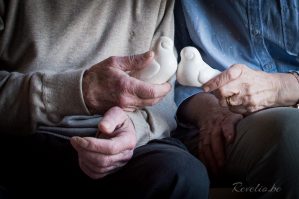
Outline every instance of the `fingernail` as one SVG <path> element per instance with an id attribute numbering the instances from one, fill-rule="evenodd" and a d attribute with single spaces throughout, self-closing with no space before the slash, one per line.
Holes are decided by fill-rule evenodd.
<path id="1" fill-rule="evenodd" d="M 204 86 L 203 89 L 205 92 L 209 92 L 210 90 L 211 89 L 207 86 Z"/>

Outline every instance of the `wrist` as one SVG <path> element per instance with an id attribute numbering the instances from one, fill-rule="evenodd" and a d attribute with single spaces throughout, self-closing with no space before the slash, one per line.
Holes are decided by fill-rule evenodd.
<path id="1" fill-rule="evenodd" d="M 277 85 L 280 85 L 278 90 L 277 103 L 278 106 L 292 106 L 297 104 L 299 99 L 299 78 L 298 74 L 290 73 L 279 73 L 275 75 L 277 76 L 279 80 L 279 84 Z"/>
<path id="2" fill-rule="evenodd" d="M 296 83 L 297 87 L 297 88 L 299 92 L 299 76 L 298 72 L 294 71 L 289 73 L 293 75 L 293 76 L 296 80 L 297 84 Z M 298 94 L 296 102 L 293 106 L 297 108 L 299 108 L 299 94 Z"/>
<path id="3" fill-rule="evenodd" d="M 91 83 L 93 78 L 91 72 L 88 70 L 86 70 L 83 75 L 82 82 L 82 87 L 83 99 L 85 104 L 87 108 L 91 114 L 95 114 L 95 112 L 96 112 L 94 107 L 96 107 L 91 103 L 97 101 L 95 100 L 94 100 L 92 95 L 90 91 L 91 91 L 92 86 Z"/>

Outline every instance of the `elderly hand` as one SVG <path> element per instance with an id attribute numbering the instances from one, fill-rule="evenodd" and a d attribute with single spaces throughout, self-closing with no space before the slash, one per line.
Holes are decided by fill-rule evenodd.
<path id="1" fill-rule="evenodd" d="M 251 69 L 244 65 L 236 64 L 206 83 L 202 88 L 207 92 L 213 91 L 222 106 L 228 106 L 230 110 L 237 113 L 246 114 L 270 107 L 294 105 L 298 100 L 299 87 L 296 78 L 291 74 L 278 73 L 272 74 L 266 73 L 262 71 L 256 71 Z"/>
<path id="2" fill-rule="evenodd" d="M 219 106 L 218 100 L 211 97 L 206 96 L 206 100 L 211 101 L 204 104 L 209 103 L 209 106 L 203 106 L 200 111 L 197 121 L 197 125 L 199 129 L 199 141 L 198 145 L 199 149 L 199 157 L 212 173 L 212 174 L 216 175 L 223 166 L 226 158 L 225 151 L 225 145 L 233 143 L 235 136 L 235 126 L 243 117 L 242 115 L 233 113 L 228 109 L 224 107 Z"/>
<path id="3" fill-rule="evenodd" d="M 216 175 L 221 168 L 224 164 L 226 158 L 225 153 L 225 145 L 230 144 L 234 141 L 235 135 L 235 125 L 244 117 L 240 114 L 232 113 L 228 108 L 220 106 L 218 100 L 214 95 L 207 93 L 199 93 L 190 99 L 180 108 L 179 113 L 187 121 L 197 126 L 200 132 L 199 133 L 198 147 L 199 149 L 198 153 L 199 157 L 211 172 Z"/>
<path id="4" fill-rule="evenodd" d="M 154 56 L 154 52 L 150 51 L 144 54 L 122 57 L 111 57 L 93 66 L 84 73 L 82 86 L 84 99 L 89 110 L 93 113 L 102 114 L 110 108 L 117 105 L 127 111 L 133 111 L 139 108 L 153 105 L 160 101 L 171 89 L 171 85 L 167 83 L 160 85 L 155 85 L 141 81 L 128 75 L 128 73 L 140 70 L 149 65 L 153 60 Z"/>
<path id="5" fill-rule="evenodd" d="M 86 137 L 81 138 L 79 137 L 71 137 L 71 143 L 78 153 L 79 165 L 83 172 L 93 179 L 98 179 L 103 177 L 115 171 L 126 164 L 131 158 L 133 154 L 133 151 L 136 145 L 136 138 L 134 126 L 129 118 L 123 110 L 117 107 L 113 107 L 105 114 L 103 118 L 99 123 L 99 132 L 101 137 L 105 137 L 105 139 L 100 138 Z"/>

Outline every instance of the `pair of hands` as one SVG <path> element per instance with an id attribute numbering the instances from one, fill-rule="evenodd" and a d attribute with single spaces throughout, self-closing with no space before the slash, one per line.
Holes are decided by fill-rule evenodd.
<path id="1" fill-rule="evenodd" d="M 122 57 L 111 57 L 93 66 L 84 73 L 82 86 L 83 90 L 83 95 L 86 105 L 91 113 L 104 114 L 103 118 L 98 125 L 98 135 L 96 138 L 90 137 L 83 137 L 85 138 L 75 137 L 71 138 L 71 143 L 78 153 L 79 163 L 80 167 L 85 174 L 94 179 L 99 179 L 115 171 L 126 164 L 131 159 L 136 143 L 136 133 L 132 122 L 124 111 L 131 111 L 158 103 L 171 89 L 171 85 L 167 83 L 160 85 L 150 84 L 139 80 L 133 77 L 129 76 L 130 73 L 148 66 L 153 61 L 154 53 L 150 51 L 144 54 Z"/>
<path id="2" fill-rule="evenodd" d="M 224 165 L 225 159 L 225 145 L 233 143 L 236 134 L 235 129 L 236 124 L 246 115 L 256 111 L 271 107 L 282 106 L 289 106 L 295 104 L 298 100 L 299 86 L 295 77 L 291 74 L 278 73 L 272 74 L 253 70 L 244 65 L 236 64 L 203 85 L 203 89 L 208 93 L 200 94 L 192 99 L 193 103 L 201 103 L 205 104 L 199 111 L 196 123 L 200 130 L 199 143 L 199 158 L 203 161 L 213 174 L 217 174 L 220 168 Z M 229 98 L 229 106 L 226 98 Z"/>

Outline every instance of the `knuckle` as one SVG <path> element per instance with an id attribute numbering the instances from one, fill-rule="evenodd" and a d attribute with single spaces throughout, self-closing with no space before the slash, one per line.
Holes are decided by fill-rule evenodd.
<path id="1" fill-rule="evenodd" d="M 149 96 L 153 98 L 156 98 L 157 97 L 157 93 L 155 89 L 151 87 L 150 88 L 149 87 L 147 91 Z"/>
<path id="2" fill-rule="evenodd" d="M 135 139 L 129 139 L 128 145 L 128 149 L 132 150 L 133 149 L 136 147 L 136 143 Z"/>
<path id="3" fill-rule="evenodd" d="M 116 56 L 112 56 L 108 58 L 108 64 L 111 66 L 117 66 L 118 64 L 118 58 Z"/>
<path id="4" fill-rule="evenodd" d="M 130 55 L 129 57 L 128 55 L 129 64 L 134 65 L 138 63 L 138 60 L 136 55 Z"/>
<path id="5" fill-rule="evenodd" d="M 240 70 L 241 68 L 241 70 L 246 67 L 245 66 L 244 64 L 235 64 L 233 65 L 232 65 L 231 69 L 236 70 Z"/>
<path id="6" fill-rule="evenodd" d="M 221 88 L 219 88 L 218 96 L 223 98 L 223 95 L 224 97 L 226 93 L 225 89 Z"/>
<path id="7" fill-rule="evenodd" d="M 121 91 L 126 91 L 128 89 L 129 85 L 128 78 L 126 77 L 121 77 L 117 82 L 117 87 L 120 88 Z"/>
<path id="8" fill-rule="evenodd" d="M 119 99 L 118 103 L 121 108 L 124 108 L 128 106 L 129 105 L 128 100 L 128 98 L 126 96 L 122 95 L 119 97 Z"/>
<path id="9" fill-rule="evenodd" d="M 233 79 L 234 77 L 234 71 L 235 67 L 230 69 L 227 71 L 227 78 L 229 79 Z"/>

